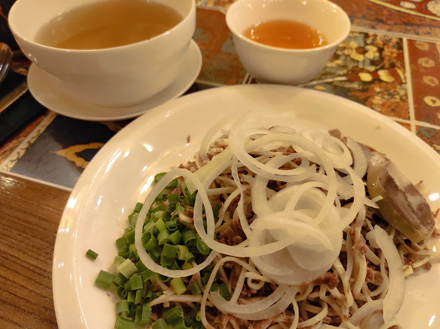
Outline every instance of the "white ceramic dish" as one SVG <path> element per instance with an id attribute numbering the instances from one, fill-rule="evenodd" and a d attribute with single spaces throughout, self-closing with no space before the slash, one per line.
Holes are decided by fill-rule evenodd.
<path id="1" fill-rule="evenodd" d="M 172 84 L 163 91 L 143 102 L 133 106 L 109 108 L 89 103 L 85 103 L 69 94 L 69 90 L 65 86 L 61 85 L 51 76 L 32 63 L 28 76 L 28 83 L 31 94 L 35 97 L 38 102 L 57 113 L 77 119 L 93 121 L 100 121 L 121 120 L 136 117 L 144 113 L 148 110 L 183 94 L 194 82 L 197 78 L 200 72 L 202 64 L 202 58 L 200 50 L 195 42 L 192 40 L 186 56 L 184 70 Z"/>
<path id="2" fill-rule="evenodd" d="M 240 0 L 234 2 L 229 8 L 226 14 L 226 23 L 232 34 L 235 48 L 242 64 L 251 75 L 258 80 L 273 83 L 297 85 L 308 81 L 321 71 L 328 62 L 339 44 L 348 36 L 350 29 L 350 21 L 348 15 L 338 6 L 329 0 L 309 0 L 305 1 L 291 0 L 279 0 L 275 1 L 261 0 Z M 245 31 L 249 28 L 259 24 L 278 20 L 284 20 L 293 21 L 305 24 L 321 32 L 328 43 L 318 48 L 300 49 L 290 49 L 269 46 L 252 40 L 245 35 Z"/>
<path id="3" fill-rule="evenodd" d="M 440 207 L 438 196 L 440 189 L 440 156 L 426 144 L 401 126 L 373 111 L 353 102 L 324 93 L 297 88 L 268 85 L 247 85 L 213 89 L 188 95 L 153 109 L 127 126 L 110 140 L 94 158 L 81 176 L 71 194 L 61 220 L 55 246 L 53 269 L 53 286 L 56 315 L 60 329 L 113 329 L 115 317 L 113 302 L 106 292 L 94 287 L 93 283 L 99 270 L 108 268 L 116 254 L 115 239 L 119 237 L 127 223 L 127 217 L 137 201 L 144 200 L 153 175 L 192 157 L 197 149 L 204 132 L 218 119 L 248 110 L 269 109 L 275 112 L 294 111 L 299 119 L 311 120 L 330 128 L 339 128 L 343 133 L 386 153 L 413 182 L 424 181 L 426 195 L 430 196 L 432 208 Z M 404 329 L 440 329 L 439 309 L 440 301 L 440 264 L 435 264 L 431 271 L 407 280 L 405 303 L 398 317 L 404 324 Z M 94 263 L 84 256 L 89 247 L 100 254 Z"/>
<path id="4" fill-rule="evenodd" d="M 38 34 L 41 28 L 52 20 L 59 20 L 65 13 L 76 10 L 82 6 L 93 6 L 101 0 L 20 0 L 13 3 L 8 14 L 8 24 L 13 35 L 23 53 L 28 59 L 53 76 L 65 86 L 70 93 L 74 93 L 86 103 L 91 103 L 106 107 L 118 107 L 127 106 L 138 103 L 157 94 L 169 86 L 182 72 L 182 67 L 185 66 L 184 58 L 196 29 L 196 5 L 194 0 L 157 0 L 159 3 L 175 10 L 182 18 L 176 25 L 153 37 L 140 41 L 114 47 L 81 49 L 69 49 L 49 46 L 39 42 Z"/>

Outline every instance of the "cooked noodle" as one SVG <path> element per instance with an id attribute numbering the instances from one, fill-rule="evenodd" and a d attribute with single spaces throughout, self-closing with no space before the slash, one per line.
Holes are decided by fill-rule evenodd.
<path id="1" fill-rule="evenodd" d="M 163 267 L 150 258 L 141 243 L 142 223 L 136 226 L 136 245 L 142 262 L 153 271 L 168 277 L 183 277 L 190 281 L 198 281 L 203 293 L 194 297 L 188 292 L 177 296 L 168 285 L 163 294 L 149 302 L 158 318 L 170 306 L 178 304 L 185 310 L 192 308 L 200 311 L 201 320 L 205 328 L 362 328 L 369 320 L 384 312 L 379 322 L 387 329 L 395 325 L 394 318 L 403 299 L 403 287 L 400 280 L 414 272 L 428 269 L 431 258 L 437 255 L 428 247 L 436 231 L 419 243 L 412 242 L 384 221 L 378 213 L 376 203 L 370 199 L 365 187 L 367 160 L 360 145 L 349 139 L 346 143 L 322 130 L 306 128 L 294 121 L 254 117 L 247 115 L 214 140 L 215 133 L 224 126 L 224 121 L 209 132 L 194 160 L 172 170 L 160 180 L 146 200 L 138 218 L 145 218 L 149 209 L 157 205 L 156 197 L 170 181 L 178 177 L 180 194 L 184 182 L 192 192 L 198 191 L 195 204 L 190 213 L 182 213 L 179 217 L 184 226 L 194 229 L 211 249 L 211 253 L 185 270 L 174 270 Z M 210 289 L 214 282 L 219 280 L 226 284 L 231 299 L 225 300 L 218 291 Z M 201 271 L 208 266 L 213 266 L 206 284 L 200 283 Z M 220 206 L 217 218 L 213 213 L 213 207 Z"/>

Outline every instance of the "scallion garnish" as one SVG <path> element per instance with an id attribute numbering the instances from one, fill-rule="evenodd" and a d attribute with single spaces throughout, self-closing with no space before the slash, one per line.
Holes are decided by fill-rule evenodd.
<path id="1" fill-rule="evenodd" d="M 165 284 L 173 289 L 177 295 L 188 293 L 195 296 L 202 293 L 202 287 L 195 281 L 187 285 L 185 278 L 173 278 L 160 275 L 150 270 L 140 261 L 137 248 L 134 243 L 136 223 L 142 207 L 142 203 L 137 203 L 132 213 L 128 216 L 129 224 L 121 237 L 116 240 L 118 254 L 108 272 L 102 271 L 97 279 L 97 285 L 105 289 L 114 288 L 115 293 L 120 299 L 116 306 L 116 329 L 129 329 L 149 326 L 152 310 L 148 303 L 162 295 L 164 291 L 156 291 L 157 287 Z M 154 205 L 148 211 L 143 224 L 142 245 L 154 261 L 162 266 L 172 270 L 186 270 L 193 267 L 197 257 L 197 261 L 210 253 L 210 248 L 203 242 L 195 231 L 183 225 L 181 221 L 181 214 L 185 214 L 194 204 L 196 193 L 191 194 L 185 186 L 181 189 L 176 189 L 180 181 L 176 179 L 169 183 L 163 191 L 156 197 Z M 164 311 L 163 316 L 152 324 L 152 329 L 166 329 L 170 327 L 174 329 L 201 328 L 202 324 L 196 318 L 196 309 L 185 314 L 181 306 Z M 158 182 L 164 174 L 157 174 L 154 181 Z M 218 284 L 214 288 L 222 290 Z M 175 193 L 181 190 L 181 194 Z"/>
<path id="2" fill-rule="evenodd" d="M 90 249 L 88 249 L 87 253 L 86 251 L 86 256 L 91 259 L 94 260 L 98 257 L 99 254 L 94 251 Z"/>
<path id="3" fill-rule="evenodd" d="M 122 316 L 117 316 L 116 322 L 115 325 L 115 329 L 134 329 L 134 323 L 130 320 L 126 318 L 120 317 Z"/>
<path id="4" fill-rule="evenodd" d="M 173 289 L 177 295 L 180 295 L 184 293 L 187 289 L 182 279 L 183 278 L 177 277 L 179 278 L 173 278 L 170 282 L 170 284 Z"/>
<path id="5" fill-rule="evenodd" d="M 211 250 L 202 239 L 198 238 L 197 237 L 196 245 L 199 252 L 204 255 L 208 255 L 209 254 Z"/>
<path id="6" fill-rule="evenodd" d="M 138 271 L 137 267 L 136 266 L 130 259 L 127 259 L 117 267 L 118 271 L 127 278 L 128 278 L 134 273 Z"/>
<path id="7" fill-rule="evenodd" d="M 168 326 L 166 322 L 163 318 L 158 319 L 156 322 L 155 321 L 152 327 L 152 329 L 168 329 Z"/>
<path id="8" fill-rule="evenodd" d="M 104 289 L 106 289 L 110 288 L 114 278 L 114 275 L 105 271 L 101 270 L 98 275 L 95 281 L 95 284 L 100 287 Z"/>
<path id="9" fill-rule="evenodd" d="M 201 290 L 197 281 L 194 281 L 188 284 L 188 289 L 190 290 L 191 294 L 195 296 L 201 293 Z"/>

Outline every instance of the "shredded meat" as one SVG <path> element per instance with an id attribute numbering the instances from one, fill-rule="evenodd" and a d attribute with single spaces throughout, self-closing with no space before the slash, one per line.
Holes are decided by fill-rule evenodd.
<path id="1" fill-rule="evenodd" d="M 328 272 L 313 281 L 313 284 L 318 285 L 324 284 L 328 286 L 331 289 L 336 288 L 339 283 L 339 278 L 337 274 L 332 272 Z"/>

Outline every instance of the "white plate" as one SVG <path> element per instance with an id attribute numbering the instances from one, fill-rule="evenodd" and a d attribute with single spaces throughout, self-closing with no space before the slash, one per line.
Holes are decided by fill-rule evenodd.
<path id="1" fill-rule="evenodd" d="M 430 195 L 432 208 L 440 207 L 438 196 L 440 189 L 440 156 L 421 140 L 402 127 L 383 116 L 356 103 L 324 93 L 303 89 L 270 85 L 247 85 L 213 89 L 188 95 L 153 109 L 131 123 L 111 139 L 96 155 L 83 173 L 72 192 L 62 217 L 56 241 L 53 268 L 53 286 L 56 315 L 60 329 L 108 329 L 113 328 L 115 319 L 113 302 L 105 292 L 92 285 L 100 269 L 107 269 L 117 252 L 114 242 L 122 233 L 127 223 L 126 217 L 132 210 L 136 201 L 144 199 L 153 175 L 192 157 L 205 131 L 215 122 L 226 115 L 234 116 L 246 110 L 270 109 L 274 113 L 286 111 L 295 112 L 298 118 L 318 122 L 329 128 L 339 128 L 343 133 L 386 153 L 413 182 L 424 181 L 426 195 Z M 431 271 L 407 280 L 405 303 L 399 317 L 405 325 L 404 329 L 440 329 L 440 264 L 435 264 Z M 83 255 L 89 248 L 99 253 L 99 257 L 93 263 Z"/>
<path id="2" fill-rule="evenodd" d="M 71 118 L 93 121 L 99 121 L 122 120 L 136 117 L 144 113 L 148 110 L 175 98 L 181 95 L 190 88 L 198 76 L 201 69 L 202 62 L 202 58 L 200 50 L 196 43 L 192 40 L 186 56 L 186 62 L 183 67 L 183 71 L 175 81 L 168 87 L 156 95 L 141 103 L 129 107 L 109 108 L 83 102 L 69 95 L 67 90 L 56 80 L 52 76 L 35 65 L 31 65 L 28 76 L 28 83 L 30 91 L 37 101 L 49 109 L 55 112 Z"/>

